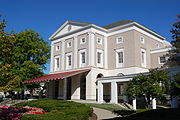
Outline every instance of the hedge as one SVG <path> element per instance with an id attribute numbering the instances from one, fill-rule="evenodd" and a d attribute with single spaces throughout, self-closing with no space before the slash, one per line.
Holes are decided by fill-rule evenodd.
<path id="1" fill-rule="evenodd" d="M 51 99 L 38 99 L 40 100 L 36 100 L 20 103 L 19 103 L 14 106 L 25 106 L 36 107 L 44 109 L 46 112 L 46 114 L 36 115 L 28 115 L 26 114 L 22 116 L 21 120 L 88 120 L 88 118 L 92 115 L 93 111 L 93 109 L 83 104 L 79 103 L 77 103 L 70 101 L 57 100 Z"/>

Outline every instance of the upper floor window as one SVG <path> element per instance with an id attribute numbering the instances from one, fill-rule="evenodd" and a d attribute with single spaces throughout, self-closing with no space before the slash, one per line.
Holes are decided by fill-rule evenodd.
<path id="1" fill-rule="evenodd" d="M 84 50 L 80 50 L 79 53 L 79 65 L 80 67 L 84 67 L 86 64 L 86 49 L 82 49 Z"/>
<path id="2" fill-rule="evenodd" d="M 97 42 L 98 44 L 102 44 L 102 38 L 97 38 Z"/>
<path id="3" fill-rule="evenodd" d="M 103 50 L 101 50 L 97 49 L 97 67 L 103 67 Z"/>
<path id="4" fill-rule="evenodd" d="M 145 49 L 141 49 L 141 63 L 142 67 L 146 67 L 146 53 Z"/>
<path id="5" fill-rule="evenodd" d="M 143 38 L 141 35 L 140 40 L 140 42 L 144 44 L 145 42 L 144 36 Z"/>
<path id="6" fill-rule="evenodd" d="M 66 56 L 66 69 L 68 69 L 72 68 L 72 53 L 67 53 Z"/>
<path id="7" fill-rule="evenodd" d="M 72 42 L 70 41 L 71 42 L 67 42 L 67 46 L 68 48 L 72 46 Z"/>
<path id="8" fill-rule="evenodd" d="M 167 62 L 165 61 L 167 61 L 165 56 L 161 56 L 160 58 L 159 56 L 159 64 L 163 64 Z"/>
<path id="9" fill-rule="evenodd" d="M 60 50 L 60 46 L 58 44 L 56 47 L 56 51 L 59 51 Z"/>
<path id="10" fill-rule="evenodd" d="M 86 39 L 85 38 L 81 38 L 80 40 L 80 44 L 84 44 L 86 41 Z"/>
<path id="11" fill-rule="evenodd" d="M 124 63 L 124 50 L 122 49 L 117 49 L 116 52 L 116 67 L 123 67 Z"/>
<path id="12" fill-rule="evenodd" d="M 157 42 L 156 44 L 156 48 L 159 48 L 159 44 Z"/>
<path id="13" fill-rule="evenodd" d="M 116 38 L 116 43 L 118 44 L 119 43 L 123 43 L 123 37 L 121 36 Z"/>
<path id="14" fill-rule="evenodd" d="M 60 69 L 60 58 L 61 57 L 57 56 L 55 58 L 55 71 L 59 71 Z"/>

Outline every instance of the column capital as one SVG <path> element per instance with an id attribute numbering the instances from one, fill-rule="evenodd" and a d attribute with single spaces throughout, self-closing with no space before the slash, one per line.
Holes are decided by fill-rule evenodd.
<path id="1" fill-rule="evenodd" d="M 74 38 L 72 39 L 77 39 L 78 37 L 78 35 L 76 35 L 72 37 Z"/>

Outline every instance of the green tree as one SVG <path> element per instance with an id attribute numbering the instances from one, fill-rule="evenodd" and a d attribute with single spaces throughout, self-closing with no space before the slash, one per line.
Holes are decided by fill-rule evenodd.
<path id="1" fill-rule="evenodd" d="M 146 102 L 146 106 L 148 107 L 151 101 L 151 97 L 152 99 L 154 98 L 159 99 L 163 98 L 165 93 L 167 93 L 167 89 L 169 84 L 169 77 L 167 76 L 167 72 L 162 70 L 153 69 L 152 68 L 148 74 L 141 74 L 136 76 L 129 82 L 127 90 L 126 89 L 126 94 L 130 96 L 137 97 L 135 96 L 143 97 L 141 96 L 145 97 Z"/>
<path id="2" fill-rule="evenodd" d="M 45 42 L 41 36 L 36 32 L 32 30 L 26 30 L 22 32 L 18 33 L 11 32 L 9 35 L 9 33 L 5 31 L 6 24 L 6 20 L 1 20 L 0 23 L 0 91 L 6 91 L 10 92 L 16 90 L 20 91 L 23 90 L 22 83 L 22 81 L 29 80 L 34 78 L 39 77 L 44 75 L 43 70 L 44 69 L 46 69 L 45 65 L 47 62 L 50 56 L 50 48 L 47 42 Z M 32 84 L 28 86 L 32 86 Z"/>
<path id="3" fill-rule="evenodd" d="M 170 59 L 169 60 L 175 64 L 172 65 L 180 65 L 180 15 L 177 15 L 177 21 L 173 24 L 173 28 L 170 32 L 174 35 L 172 35 L 173 41 L 171 43 L 173 46 L 175 48 L 170 51 Z"/>
<path id="4" fill-rule="evenodd" d="M 179 72 L 172 77 L 175 79 L 172 80 L 171 85 L 171 95 L 178 96 L 180 96 L 180 72 Z"/>

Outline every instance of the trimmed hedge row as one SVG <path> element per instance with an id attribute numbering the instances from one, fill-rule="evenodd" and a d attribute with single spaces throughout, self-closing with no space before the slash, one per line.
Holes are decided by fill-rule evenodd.
<path id="1" fill-rule="evenodd" d="M 44 109 L 46 112 L 46 114 L 36 115 L 27 115 L 27 114 L 22 116 L 21 120 L 55 120 L 88 120 L 88 118 L 92 115 L 93 111 L 93 109 L 83 104 L 79 103 L 77 103 L 70 101 L 57 100 L 51 99 L 38 99 L 40 100 L 35 100 L 21 103 L 14 105 L 17 106 L 25 106 L 36 107 Z"/>

